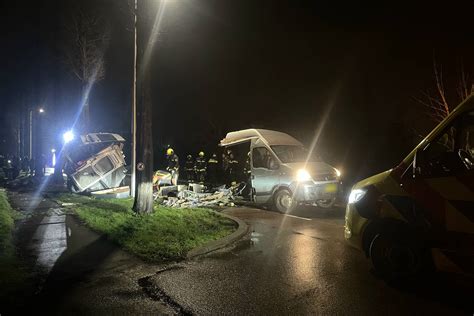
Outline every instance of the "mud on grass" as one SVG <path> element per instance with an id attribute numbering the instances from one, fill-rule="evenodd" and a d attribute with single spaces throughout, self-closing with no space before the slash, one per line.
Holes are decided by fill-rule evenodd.
<path id="1" fill-rule="evenodd" d="M 133 203 L 133 199 L 113 199 L 103 200 L 69 194 L 64 194 L 57 197 L 60 202 L 67 203 L 75 203 L 71 207 L 82 221 L 86 223 L 89 227 L 105 235 L 128 251 L 147 261 L 158 262 L 183 259 L 189 250 L 230 234 L 237 228 L 234 222 L 211 211 L 203 208 L 181 209 L 164 207 L 160 205 L 155 205 L 153 213 L 146 215 L 138 215 L 131 210 Z"/>

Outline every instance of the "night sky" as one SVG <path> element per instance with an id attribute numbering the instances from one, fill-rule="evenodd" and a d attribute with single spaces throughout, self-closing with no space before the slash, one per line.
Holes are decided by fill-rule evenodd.
<path id="1" fill-rule="evenodd" d="M 252 127 L 274 129 L 288 132 L 309 145 L 317 129 L 325 123 L 316 148 L 328 162 L 343 170 L 350 182 L 397 165 L 418 139 L 415 134 L 425 134 L 433 124 L 413 97 L 422 97 L 422 91 L 434 90 L 433 57 L 441 67 L 451 102 L 456 103 L 456 84 L 461 66 L 474 76 L 472 10 L 467 4 L 450 2 L 436 8 L 435 4 L 391 7 L 373 7 L 354 1 L 349 3 L 313 1 L 200 1 L 174 0 L 167 3 L 163 22 L 151 61 L 155 161 L 160 162 L 164 146 L 171 144 L 182 157 L 189 151 L 193 153 L 203 148 L 210 153 L 227 131 Z M 79 103 L 80 85 L 62 62 L 61 53 L 62 29 L 73 1 L 38 1 L 34 4 L 2 0 L 1 37 L 2 41 L 1 60 L 2 64 L 0 92 L 2 111 L 1 123 L 2 152 L 8 151 L 9 126 L 21 105 L 43 104 L 48 110 L 46 140 L 53 147 L 55 136 L 72 124 Z M 102 0 L 78 2 L 107 18 L 111 28 L 111 40 L 106 52 L 106 77 L 94 87 L 90 100 L 94 130 L 118 132 L 129 138 L 132 73 L 133 41 L 129 11 L 126 0 Z"/>

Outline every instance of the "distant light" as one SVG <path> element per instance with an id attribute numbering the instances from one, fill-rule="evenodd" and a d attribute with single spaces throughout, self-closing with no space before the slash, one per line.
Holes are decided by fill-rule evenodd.
<path id="1" fill-rule="evenodd" d="M 39 113 L 43 113 L 46 111 L 42 108 L 39 108 L 38 112 L 39 110 Z"/>
<path id="2" fill-rule="evenodd" d="M 56 151 L 56 149 L 52 148 L 51 151 L 53 153 L 57 152 Z"/>
<path id="3" fill-rule="evenodd" d="M 13 161 L 10 160 L 8 160 L 7 163 L 9 164 Z"/>
<path id="4" fill-rule="evenodd" d="M 335 168 L 336 174 L 338 178 L 339 176 L 340 178 L 341 174 L 340 170 L 339 170 Z"/>
<path id="5" fill-rule="evenodd" d="M 75 137 L 73 131 L 71 130 L 68 131 L 63 134 L 63 137 L 64 143 L 68 143 L 72 141 Z"/>
<path id="6" fill-rule="evenodd" d="M 51 150 L 52 154 L 52 166 L 55 167 L 56 163 L 56 150 L 54 149 Z"/>

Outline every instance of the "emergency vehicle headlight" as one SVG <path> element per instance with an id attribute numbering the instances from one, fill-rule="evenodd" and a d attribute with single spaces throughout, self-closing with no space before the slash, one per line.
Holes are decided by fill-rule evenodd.
<path id="1" fill-rule="evenodd" d="M 349 196 L 348 203 L 351 204 L 355 203 L 361 200 L 366 193 L 367 191 L 363 189 L 356 189 L 352 190 Z"/>
<path id="2" fill-rule="evenodd" d="M 302 182 L 311 180 L 311 177 L 309 173 L 305 170 L 303 169 L 299 169 L 297 173 L 297 181 Z"/>

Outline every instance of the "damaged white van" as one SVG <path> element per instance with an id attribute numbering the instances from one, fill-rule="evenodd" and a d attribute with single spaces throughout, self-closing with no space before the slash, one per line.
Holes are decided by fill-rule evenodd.
<path id="1" fill-rule="evenodd" d="M 336 200 L 340 182 L 340 172 L 335 168 L 322 161 L 320 157 L 314 154 L 310 155 L 301 142 L 287 134 L 276 131 L 261 129 L 247 129 L 228 133 L 219 145 L 232 151 L 239 161 L 247 161 L 250 166 L 249 183 L 251 187 L 250 199 L 255 203 L 270 205 L 279 212 L 288 212 L 299 204 L 309 204 L 316 205 L 322 208 L 329 208 L 333 206 Z"/>

